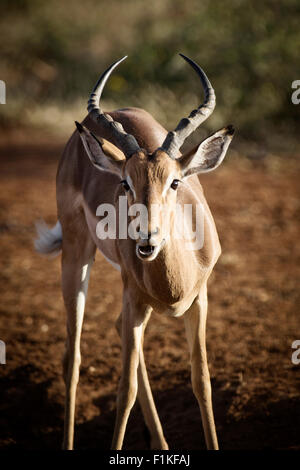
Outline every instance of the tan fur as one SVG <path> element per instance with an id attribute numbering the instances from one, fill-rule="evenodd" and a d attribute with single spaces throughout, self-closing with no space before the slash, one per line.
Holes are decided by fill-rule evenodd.
<path id="1" fill-rule="evenodd" d="M 116 425 L 112 445 L 112 449 L 121 449 L 129 413 L 138 395 L 151 436 L 152 448 L 168 449 L 155 407 L 147 375 L 142 349 L 144 330 L 152 311 L 173 316 L 184 315 L 187 334 L 191 355 L 193 389 L 199 402 L 207 446 L 210 450 L 218 447 L 211 402 L 210 382 L 206 356 L 205 337 L 205 325 L 207 309 L 206 282 L 221 252 L 218 237 L 213 219 L 205 199 L 198 177 L 194 175 L 185 180 L 176 191 L 167 191 L 163 199 L 162 194 L 169 175 L 174 173 L 174 178 L 180 178 L 180 168 L 178 162 L 170 158 L 161 150 L 157 151 L 168 132 L 147 113 L 134 107 L 109 113 L 116 121 L 121 122 L 126 132 L 133 134 L 146 153 L 138 152 L 124 162 L 122 170 L 123 177 L 129 175 L 136 190 L 136 201 L 146 204 L 166 202 L 169 208 L 176 203 L 197 205 L 200 201 L 204 208 L 204 246 L 196 252 L 186 250 L 181 241 L 175 240 L 166 222 L 156 239 L 158 244 L 167 233 L 168 239 L 156 258 L 150 262 L 141 261 L 136 255 L 136 242 L 130 239 L 122 240 L 99 240 L 96 236 L 96 208 L 102 203 L 115 204 L 117 196 L 125 194 L 118 175 L 96 169 L 91 163 L 87 156 L 77 131 L 72 136 L 67 145 L 59 165 L 57 176 L 57 195 L 58 217 L 63 231 L 62 254 L 62 284 L 64 299 L 68 315 L 67 326 L 68 332 L 67 347 L 64 364 L 64 375 L 66 386 L 66 407 L 64 448 L 73 448 L 73 436 L 76 389 L 79 375 L 80 355 L 80 338 L 89 271 L 97 247 L 110 260 L 120 266 L 124 286 L 123 305 L 118 327 L 122 338 L 123 370 L 118 392 Z M 97 124 L 88 117 L 82 123 L 98 136 L 108 139 Z M 102 147 L 110 156 L 114 154 L 113 146 L 109 142 Z M 133 197 L 128 195 L 129 205 L 133 203 Z M 150 225 L 151 231 L 156 229 Z"/>

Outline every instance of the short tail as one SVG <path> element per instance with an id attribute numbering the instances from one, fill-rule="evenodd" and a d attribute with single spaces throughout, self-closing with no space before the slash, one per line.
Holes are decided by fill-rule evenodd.
<path id="1" fill-rule="evenodd" d="M 56 256 L 61 252 L 62 244 L 62 228 L 59 220 L 53 228 L 49 228 L 43 220 L 41 220 L 35 223 L 38 237 L 34 242 L 35 250 L 41 254 L 48 255 Z"/>

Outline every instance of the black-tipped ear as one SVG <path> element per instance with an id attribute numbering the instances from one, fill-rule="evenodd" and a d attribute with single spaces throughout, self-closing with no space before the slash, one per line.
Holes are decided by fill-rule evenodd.
<path id="1" fill-rule="evenodd" d="M 227 135 L 232 135 L 232 137 L 235 132 L 235 129 L 233 125 L 229 124 L 231 125 L 229 125 L 225 128 L 227 133 Z"/>
<path id="2" fill-rule="evenodd" d="M 79 122 L 75 121 L 75 126 L 76 124 L 77 129 L 79 132 L 80 133 L 84 132 L 84 128 L 83 127 Z"/>
<path id="3" fill-rule="evenodd" d="M 202 142 L 194 153 L 189 152 L 178 159 L 182 172 L 184 178 L 195 173 L 205 173 L 213 170 L 221 164 L 226 154 L 226 152 L 233 137 L 234 131 L 234 127 L 230 125 L 220 130 Z"/>

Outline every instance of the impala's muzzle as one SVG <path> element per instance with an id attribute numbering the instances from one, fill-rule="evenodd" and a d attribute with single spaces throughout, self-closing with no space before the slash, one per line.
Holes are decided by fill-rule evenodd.
<path id="1" fill-rule="evenodd" d="M 149 234 L 144 234 L 143 232 L 139 231 L 140 238 L 136 246 L 136 253 L 138 257 L 142 260 L 151 261 L 156 258 L 158 254 L 164 243 L 164 240 L 160 241 L 158 240 L 158 236 L 160 231 L 158 227 L 152 232 L 147 233 Z"/>
<path id="2" fill-rule="evenodd" d="M 140 245 L 138 245 L 138 253 L 139 255 L 142 259 L 150 257 L 155 251 L 155 250 L 157 247 L 147 244 L 149 245 L 144 246 Z"/>

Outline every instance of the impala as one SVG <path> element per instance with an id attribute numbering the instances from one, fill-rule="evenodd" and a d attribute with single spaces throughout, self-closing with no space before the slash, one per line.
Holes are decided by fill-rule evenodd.
<path id="1" fill-rule="evenodd" d="M 64 379 L 66 387 L 64 449 L 73 449 L 75 401 L 80 365 L 80 340 L 90 271 L 97 248 L 121 273 L 124 288 L 122 310 L 116 325 L 122 340 L 122 370 L 117 397 L 117 409 L 112 448 L 121 450 L 129 414 L 137 396 L 151 437 L 151 448 L 156 449 L 168 449 L 154 402 L 147 374 L 143 352 L 144 332 L 152 311 L 174 317 L 183 316 L 191 359 L 191 378 L 193 391 L 199 403 L 207 448 L 218 449 L 212 406 L 211 389 L 206 350 L 207 281 L 221 252 L 219 240 L 213 219 L 197 175 L 213 170 L 222 162 L 234 132 L 232 125 L 220 130 L 182 156 L 179 151 L 186 138 L 213 112 L 215 105 L 215 93 L 206 75 L 196 63 L 182 55 L 195 71 L 204 89 L 204 102 L 186 118 L 182 119 L 174 131 L 168 133 L 152 116 L 142 109 L 128 108 L 105 113 L 100 109 L 100 100 L 103 89 L 111 73 L 126 57 L 114 63 L 103 73 L 90 96 L 88 104 L 88 116 L 77 127 L 67 144 L 59 164 L 57 175 L 57 194 L 58 222 L 54 228 L 38 227 L 39 237 L 36 241 L 36 249 L 44 254 L 62 251 L 62 291 L 67 314 L 67 333 L 66 350 L 63 362 Z M 95 214 L 100 204 L 111 204 L 119 215 L 119 199 L 125 196 L 129 210 L 135 204 L 142 204 L 147 210 L 147 231 L 137 225 L 138 237 L 120 237 L 117 230 L 116 238 L 99 238 L 95 231 L 100 218 Z M 174 206 L 201 206 L 203 213 L 201 229 L 204 237 L 200 248 L 191 249 L 174 235 Z M 152 207 L 161 205 L 167 208 L 162 218 Z M 132 219 L 128 216 L 126 224 Z"/>

